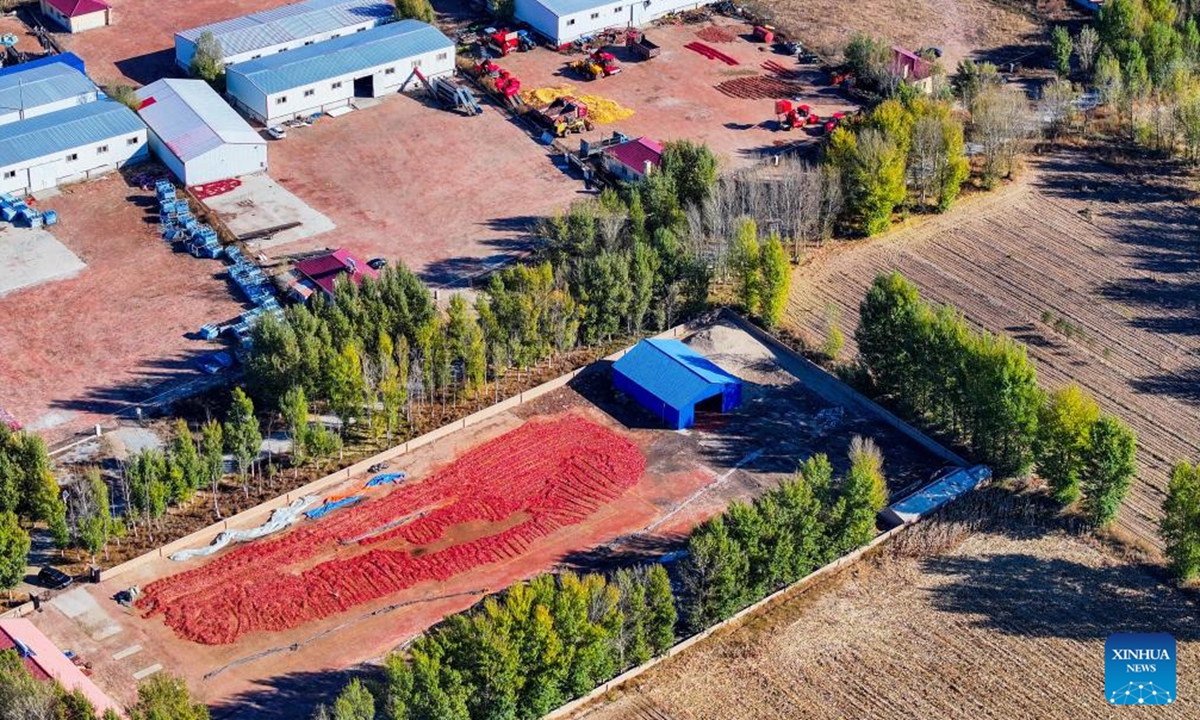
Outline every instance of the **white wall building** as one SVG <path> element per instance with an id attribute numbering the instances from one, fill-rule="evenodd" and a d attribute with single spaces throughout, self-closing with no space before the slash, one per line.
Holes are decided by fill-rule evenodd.
<path id="1" fill-rule="evenodd" d="M 307 0 L 296 3 L 183 31 L 175 35 L 176 64 L 185 71 L 189 71 L 197 40 L 204 32 L 211 32 L 222 49 L 226 66 L 306 46 L 369 29 L 392 20 L 395 11 L 394 4 L 388 0 Z"/>
<path id="2" fill-rule="evenodd" d="M 57 23 L 70 33 L 77 33 L 110 25 L 114 22 L 112 6 L 102 0 L 40 0 L 40 8 L 43 14 Z"/>
<path id="3" fill-rule="evenodd" d="M 138 90 L 137 95 L 140 102 L 138 113 L 149 129 L 150 149 L 185 185 L 199 185 L 267 170 L 267 142 L 203 80 L 162 79 Z"/>
<path id="4" fill-rule="evenodd" d="M 97 100 L 97 88 L 84 74 L 64 63 L 50 63 L 0 76 L 0 125 L 20 121 Z"/>
<path id="5" fill-rule="evenodd" d="M 135 113 L 120 103 L 105 100 L 78 105 L 18 122 L 0 126 L 0 192 L 30 193 L 68 183 L 87 179 L 149 158 L 146 127 Z"/>
<path id="6" fill-rule="evenodd" d="M 515 18 L 525 22 L 557 45 L 562 45 L 609 28 L 640 27 L 672 12 L 694 9 L 707 4 L 712 0 L 515 0 Z"/>
<path id="7" fill-rule="evenodd" d="M 455 68 L 455 44 L 433 26 L 413 20 L 404 20 L 319 44 L 242 63 L 227 70 L 227 92 L 238 108 L 256 120 L 268 124 L 346 106 L 355 98 L 372 98 L 395 92 L 412 77 L 415 68 L 428 78 L 451 74 Z"/>

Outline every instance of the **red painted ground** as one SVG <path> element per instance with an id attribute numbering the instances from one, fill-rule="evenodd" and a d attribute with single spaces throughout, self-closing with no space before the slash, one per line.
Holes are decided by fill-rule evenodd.
<path id="1" fill-rule="evenodd" d="M 151 615 L 160 613 L 180 637 L 206 644 L 234 643 L 244 633 L 260 630 L 280 631 L 332 615 L 429 580 L 442 582 L 480 566 L 523 555 L 535 541 L 560 528 L 576 524 L 638 482 L 647 461 L 636 446 L 605 427 L 575 415 L 552 421 L 533 422 L 477 447 L 426 480 L 392 492 L 382 500 L 344 510 L 275 541 L 255 543 L 221 557 L 213 564 L 152 583 L 138 604 Z M 318 558 L 327 558 L 306 569 L 300 569 Z"/>

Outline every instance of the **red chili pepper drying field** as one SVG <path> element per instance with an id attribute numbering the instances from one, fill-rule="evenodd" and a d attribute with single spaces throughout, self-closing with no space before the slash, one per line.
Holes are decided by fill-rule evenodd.
<path id="1" fill-rule="evenodd" d="M 476 567 L 525 553 L 535 541 L 560 528 L 578 523 L 637 483 L 645 468 L 645 458 L 634 444 L 601 425 L 581 417 L 569 416 L 549 421 L 534 421 L 477 447 L 423 481 L 403 485 L 386 496 L 304 525 L 280 539 L 256 542 L 223 555 L 201 567 L 151 583 L 137 603 L 147 616 L 160 614 L 180 637 L 204 644 L 230 644 L 249 632 L 286 630 L 383 597 L 425 581 L 443 581 Z M 453 529 L 468 522 L 473 531 L 456 538 Z"/>

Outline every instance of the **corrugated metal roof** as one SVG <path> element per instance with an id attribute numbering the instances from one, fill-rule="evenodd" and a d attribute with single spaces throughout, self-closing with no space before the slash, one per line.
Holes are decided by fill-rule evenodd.
<path id="1" fill-rule="evenodd" d="M 711 394 L 714 385 L 741 384 L 739 379 L 723 370 L 691 348 L 678 340 L 642 340 L 614 364 L 614 370 L 621 373 L 671 407 L 678 409 L 688 406 L 705 394 Z"/>
<path id="2" fill-rule="evenodd" d="M 379 0 L 309 0 L 183 31 L 176 36 L 195 43 L 203 32 L 212 32 L 227 57 L 245 53 L 295 41 L 373 20 L 377 21 L 394 16 L 395 8 L 393 3 Z"/>
<path id="3" fill-rule="evenodd" d="M 425 53 L 441 50 L 454 51 L 454 43 L 434 27 L 416 20 L 404 20 L 320 43 L 234 65 L 226 71 L 229 76 L 239 75 L 268 96 L 331 78 L 353 74 L 362 70 L 382 66 Z"/>
<path id="4" fill-rule="evenodd" d="M 138 90 L 137 95 L 142 104 L 138 112 L 144 121 L 179 159 L 186 162 L 224 144 L 261 144 L 266 141 L 203 80 L 162 79 Z"/>
<path id="5" fill-rule="evenodd" d="M 953 499 L 973 489 L 991 477 L 991 471 L 987 466 L 979 465 L 969 469 L 963 468 L 957 469 L 935 482 L 901 501 L 890 506 L 887 510 L 900 522 L 908 522 L 919 518 L 943 505 Z"/>
<path id="6" fill-rule="evenodd" d="M 537 0 L 538 3 L 560 18 L 591 10 L 607 7 L 614 4 L 614 0 Z M 627 20 L 628 14 L 615 19 L 619 21 L 613 24 L 619 24 Z M 625 3 L 626 7 L 631 3 Z"/>
<path id="7" fill-rule="evenodd" d="M 131 134 L 144 129 L 144 125 L 134 112 L 122 104 L 107 99 L 68 108 L 14 123 L 0 125 L 0 166 L 9 166 L 109 139 Z"/>
<path id="8" fill-rule="evenodd" d="M 656 167 L 661 165 L 663 146 L 652 140 L 643 137 L 608 148 L 604 152 L 631 169 L 638 173 L 643 173 L 645 169 L 645 163 L 649 162 Z"/>
<path id="9" fill-rule="evenodd" d="M 112 8 L 109 4 L 100 0 L 47 0 L 49 5 L 54 8 L 67 17 L 72 18 L 105 11 Z"/>
<path id="10" fill-rule="evenodd" d="M 97 88 L 84 74 L 64 63 L 49 63 L 0 77 L 0 110 L 24 110 L 95 92 Z"/>

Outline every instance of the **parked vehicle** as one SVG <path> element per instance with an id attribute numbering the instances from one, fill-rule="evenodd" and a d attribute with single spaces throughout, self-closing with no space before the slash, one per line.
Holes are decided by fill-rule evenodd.
<path id="1" fill-rule="evenodd" d="M 287 133 L 284 127 L 280 126 L 272 126 L 267 128 L 267 132 L 269 136 L 277 140 L 281 140 L 287 137 Z"/>
<path id="2" fill-rule="evenodd" d="M 42 586 L 52 590 L 58 590 L 70 586 L 73 582 L 73 578 L 62 571 L 56 568 L 49 566 L 42 567 L 37 576 L 37 581 Z"/>
<path id="3" fill-rule="evenodd" d="M 661 47 L 646 38 L 645 34 L 639 31 L 632 31 L 627 35 L 626 45 L 634 54 L 644 60 L 648 60 L 661 54 Z"/>
<path id="4" fill-rule="evenodd" d="M 379 270 L 387 266 L 388 262 L 386 258 L 380 257 L 376 257 L 368 260 L 367 264 L 371 269 Z"/>

